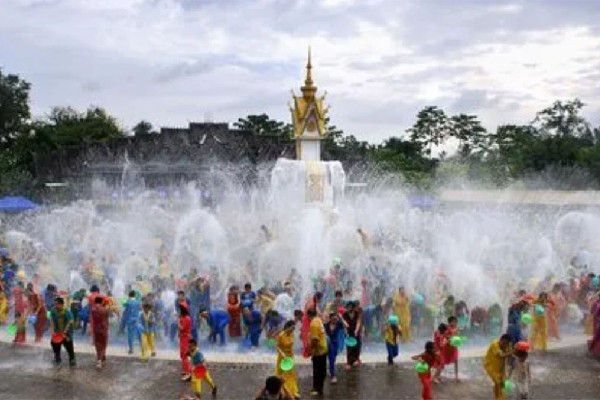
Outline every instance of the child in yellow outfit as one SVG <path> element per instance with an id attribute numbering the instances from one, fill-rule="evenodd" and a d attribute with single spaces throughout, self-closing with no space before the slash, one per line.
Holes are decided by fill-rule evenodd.
<path id="1" fill-rule="evenodd" d="M 294 357 L 293 349 L 294 345 L 294 331 L 295 325 L 294 321 L 289 321 L 285 323 L 283 331 L 278 334 L 277 339 L 277 362 L 275 374 L 278 377 L 282 379 L 284 389 L 296 399 L 300 399 L 300 392 L 296 373 L 294 367 L 289 371 L 283 371 L 280 366 L 282 361 L 285 357 Z"/>
<path id="2" fill-rule="evenodd" d="M 144 303 L 142 311 L 139 316 L 140 324 L 141 348 L 141 359 L 145 361 L 150 356 L 154 357 L 156 354 L 154 340 L 156 323 L 154 315 L 152 311 L 152 306 L 148 303 Z"/>
<path id="3" fill-rule="evenodd" d="M 543 351 L 547 351 L 548 327 L 546 312 L 546 308 L 548 304 L 548 298 L 546 293 L 542 292 L 533 304 L 534 308 L 534 317 L 531 329 L 530 340 L 531 350 L 538 349 Z"/>
<path id="4" fill-rule="evenodd" d="M 8 312 L 8 303 L 6 295 L 4 291 L 0 291 L 0 325 L 2 325 L 6 323 Z"/>
<path id="5" fill-rule="evenodd" d="M 484 356 L 483 364 L 485 371 L 492 380 L 494 385 L 493 390 L 495 400 L 503 400 L 505 399 L 503 391 L 504 384 L 506 377 L 506 371 L 505 369 L 507 358 L 512 355 L 510 343 L 511 337 L 505 333 L 499 340 L 495 340 L 489 345 L 485 358 Z"/>
<path id="6" fill-rule="evenodd" d="M 204 376 L 197 376 L 196 372 L 198 367 L 204 367 L 205 360 L 203 354 L 198 350 L 196 341 L 193 339 L 189 339 L 189 345 L 188 356 L 191 361 L 192 370 L 191 383 L 191 389 L 193 393 L 193 399 L 201 399 L 202 380 L 203 381 L 207 382 L 211 388 L 212 392 L 212 397 L 216 399 L 217 393 L 217 388 L 208 370 L 206 368 L 205 371 Z"/>
<path id="7" fill-rule="evenodd" d="M 398 356 L 399 352 L 399 343 L 402 336 L 402 332 L 398 325 L 399 321 L 398 316 L 393 315 L 388 318 L 388 323 L 384 331 L 384 337 L 387 351 L 388 355 L 388 365 L 393 365 L 394 361 L 393 360 Z"/>

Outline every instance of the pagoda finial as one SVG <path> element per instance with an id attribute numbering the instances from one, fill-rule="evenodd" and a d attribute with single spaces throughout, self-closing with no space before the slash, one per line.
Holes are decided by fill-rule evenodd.
<path id="1" fill-rule="evenodd" d="M 306 67 L 306 75 L 304 84 L 301 88 L 302 93 L 304 97 L 308 99 L 310 98 L 314 98 L 317 88 L 313 83 L 312 74 L 311 48 L 309 45 L 308 50 L 308 57 Z"/>
<path id="2" fill-rule="evenodd" d="M 312 74 L 311 53 L 311 48 L 309 45 L 308 50 L 308 56 L 306 68 L 306 71 L 305 86 L 310 87 L 314 86 L 313 85 Z"/>

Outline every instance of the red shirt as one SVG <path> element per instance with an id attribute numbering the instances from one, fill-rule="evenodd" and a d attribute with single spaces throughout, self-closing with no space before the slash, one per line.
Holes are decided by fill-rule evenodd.
<path id="1" fill-rule="evenodd" d="M 179 319 L 179 337 L 182 338 L 188 338 L 188 340 L 191 336 L 191 326 L 192 324 L 190 316 L 180 316 Z"/>
<path id="2" fill-rule="evenodd" d="M 102 305 L 94 304 L 92 308 L 91 315 L 91 319 L 93 323 L 94 329 L 94 334 L 99 335 L 108 335 L 109 326 L 109 322 L 108 318 L 109 312 L 107 308 Z"/>

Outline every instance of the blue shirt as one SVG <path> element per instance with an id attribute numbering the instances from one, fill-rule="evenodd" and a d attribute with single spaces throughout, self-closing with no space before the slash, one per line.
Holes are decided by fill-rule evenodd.
<path id="1" fill-rule="evenodd" d="M 197 351 L 189 358 L 191 358 L 191 362 L 193 366 L 196 366 L 203 363 L 205 360 L 203 355 L 199 350 L 195 350 Z"/>
<path id="2" fill-rule="evenodd" d="M 208 312 L 208 317 L 207 322 L 211 329 L 216 329 L 227 324 L 230 320 L 230 316 L 226 311 L 222 310 L 213 310 Z"/>
<path id="3" fill-rule="evenodd" d="M 126 302 L 124 306 L 123 319 L 127 324 L 136 324 L 138 321 L 141 308 L 141 304 L 140 301 L 134 298 L 129 298 L 127 302 Z"/>

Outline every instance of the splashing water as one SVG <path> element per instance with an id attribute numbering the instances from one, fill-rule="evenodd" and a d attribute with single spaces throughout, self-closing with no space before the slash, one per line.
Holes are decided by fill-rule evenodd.
<path id="1" fill-rule="evenodd" d="M 64 207 L 47 208 L 15 221 L 4 234 L 7 245 L 19 264 L 37 266 L 44 281 L 75 289 L 84 284 L 78 269 L 87 262 L 113 271 L 115 296 L 123 296 L 126 284 L 141 276 L 179 277 L 194 268 L 207 275 L 216 266 L 222 290 L 232 284 L 243 284 L 247 278 L 258 286 L 272 286 L 285 279 L 294 268 L 302 278 L 301 292 L 306 294 L 314 290 L 314 277 L 328 274 L 334 260 L 339 258 L 357 283 L 363 277 L 385 283 L 387 295 L 401 284 L 410 292 L 421 292 L 430 302 L 439 303 L 448 292 L 470 304 L 485 306 L 508 300 L 517 286 L 532 290 L 541 279 L 553 274 L 557 279 L 566 279 L 569 262 L 588 267 L 598 266 L 600 217 L 596 210 L 563 211 L 559 208 L 537 207 L 523 208 L 509 207 L 442 206 L 429 210 L 410 207 L 406 189 L 376 175 L 367 179 L 381 184 L 364 193 L 342 196 L 345 179 L 340 163 L 323 163 L 321 202 L 307 203 L 308 191 L 312 190 L 306 180 L 308 166 L 295 161 L 279 160 L 271 175 L 260 172 L 258 182 L 252 187 L 230 178 L 236 174 L 224 170 L 213 207 L 202 206 L 198 184 L 190 183 L 177 189 L 177 195 L 170 198 L 153 190 L 137 190 L 143 182 L 131 174 L 136 169 L 128 164 L 124 170 L 121 188 L 113 189 L 124 199 L 108 209 L 97 206 L 98 201 L 78 201 Z M 135 196 L 131 197 L 127 181 L 136 187 Z M 355 297 L 360 297 L 359 285 L 355 285 Z M 219 168 L 212 169 L 218 177 Z"/>

